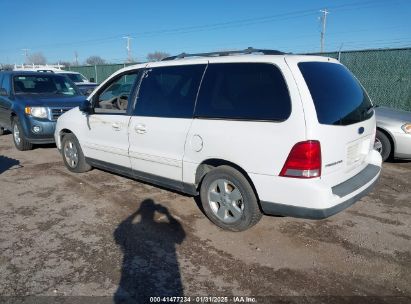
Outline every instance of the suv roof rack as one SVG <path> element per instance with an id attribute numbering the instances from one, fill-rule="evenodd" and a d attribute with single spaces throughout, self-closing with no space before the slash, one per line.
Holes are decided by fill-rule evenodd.
<path id="1" fill-rule="evenodd" d="M 188 54 L 190 53 L 182 53 L 174 56 L 170 56 L 163 59 L 161 61 L 165 61 L 185 58 L 190 57 L 212 57 L 227 56 L 237 54 L 244 54 L 261 53 L 265 55 L 282 55 L 286 53 L 277 50 L 259 49 L 255 49 L 251 47 L 249 47 L 243 50 L 223 51 L 218 52 L 198 53 Z"/>
<path id="2" fill-rule="evenodd" d="M 26 70 L 29 71 L 48 72 L 62 71 L 62 67 L 63 69 L 65 66 L 60 64 L 52 65 L 45 64 L 47 65 L 45 65 L 25 64 L 20 65 L 14 64 L 14 66 L 13 70 L 18 71 L 22 71 Z"/>

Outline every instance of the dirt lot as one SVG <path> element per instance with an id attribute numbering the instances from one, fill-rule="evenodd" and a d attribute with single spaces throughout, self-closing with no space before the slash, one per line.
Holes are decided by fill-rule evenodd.
<path id="1" fill-rule="evenodd" d="M 203 215 L 193 198 L 185 196 L 95 169 L 85 174 L 73 174 L 66 170 L 56 149 L 52 146 L 37 148 L 33 151 L 19 152 L 12 145 L 11 135 L 0 136 L 0 296 L 52 295 L 56 296 L 104 296 L 111 301 L 118 301 L 128 294 L 159 296 L 181 295 L 190 296 L 396 296 L 411 297 L 411 162 L 385 163 L 382 176 L 374 192 L 350 208 L 326 220 L 316 221 L 267 216 L 252 229 L 241 233 L 224 232 L 210 223 Z M 270 302 L 277 298 L 259 298 Z"/>

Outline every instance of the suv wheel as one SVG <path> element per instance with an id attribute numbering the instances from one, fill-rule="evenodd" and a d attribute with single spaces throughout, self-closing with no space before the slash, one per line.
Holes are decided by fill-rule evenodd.
<path id="1" fill-rule="evenodd" d="M 23 151 L 31 150 L 33 147 L 32 143 L 29 142 L 25 137 L 23 129 L 19 120 L 16 116 L 12 122 L 12 127 L 13 141 L 15 145 L 18 150 Z"/>
<path id="2" fill-rule="evenodd" d="M 224 229 L 234 231 L 243 231 L 253 226 L 261 219 L 262 215 L 253 189 L 248 181 L 240 172 L 229 166 L 220 166 L 206 174 L 201 185 L 200 194 L 202 205 L 207 216 L 214 224 Z"/>
<path id="3" fill-rule="evenodd" d="M 374 146 L 374 149 L 380 153 L 382 157 L 382 160 L 385 161 L 388 159 L 391 153 L 391 143 L 389 139 L 384 133 L 379 130 L 377 130 L 376 135 Z"/>
<path id="4" fill-rule="evenodd" d="M 83 153 L 79 143 L 76 137 L 72 134 L 66 134 L 62 139 L 62 154 L 65 165 L 71 172 L 81 173 L 89 171 L 92 167 L 88 164 L 87 164 Z"/>

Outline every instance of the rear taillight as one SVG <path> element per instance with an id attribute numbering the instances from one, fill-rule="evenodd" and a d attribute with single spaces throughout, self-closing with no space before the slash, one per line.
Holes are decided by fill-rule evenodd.
<path id="1" fill-rule="evenodd" d="M 302 178 L 315 178 L 321 176 L 321 150 L 320 141 L 310 140 L 308 141 L 300 142 L 294 145 L 279 175 L 285 177 Z"/>

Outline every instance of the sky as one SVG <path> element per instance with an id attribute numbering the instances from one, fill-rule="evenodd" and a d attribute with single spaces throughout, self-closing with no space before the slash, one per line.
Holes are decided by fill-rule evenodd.
<path id="1" fill-rule="evenodd" d="M 131 39 L 131 53 L 134 60 L 145 61 L 148 53 L 158 51 L 174 54 L 239 49 L 250 47 L 272 49 L 295 53 L 320 52 L 321 10 L 327 9 L 325 37 L 325 51 L 383 48 L 411 47 L 411 0 L 290 0 L 286 1 L 268 0 L 221 0 L 193 1 L 183 0 L 163 1 L 117 0 L 113 1 L 83 0 L 56 1 L 52 0 L 0 0 L 0 63 L 9 64 L 22 64 L 25 59 L 23 49 L 29 49 L 28 54 L 41 52 L 50 64 L 60 61 L 73 62 L 77 51 L 80 64 L 90 56 L 97 55 L 110 62 L 124 62 L 127 58 L 126 41 L 123 37 L 129 35 Z"/>

